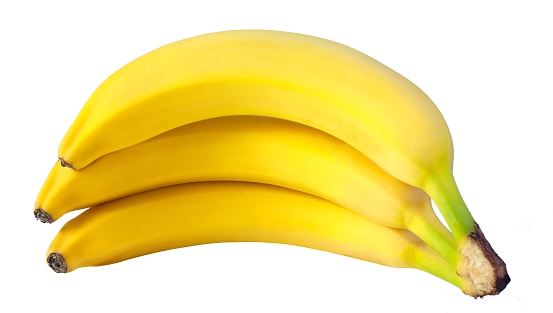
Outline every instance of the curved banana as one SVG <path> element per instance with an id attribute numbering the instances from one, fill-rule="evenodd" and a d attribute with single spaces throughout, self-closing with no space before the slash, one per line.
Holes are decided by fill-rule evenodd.
<path id="1" fill-rule="evenodd" d="M 65 224 L 52 242 L 47 253 L 47 262 L 55 272 L 69 272 L 82 267 L 105 265 L 156 252 L 188 246 L 226 242 L 264 242 L 294 245 L 335 253 L 393 267 L 414 268 L 425 271 L 453 284 L 469 295 L 470 287 L 467 282 L 456 274 L 454 268 L 429 247 L 408 231 L 390 228 L 374 223 L 338 205 L 315 196 L 285 188 L 265 184 L 238 182 L 204 182 L 169 186 L 119 199 L 87 210 Z"/>
<path id="2" fill-rule="evenodd" d="M 389 175 L 354 148 L 332 136 L 307 126 L 279 119 L 250 116 L 234 116 L 217 118 L 185 125 L 130 147 L 101 157 L 93 163 L 79 171 L 74 171 L 55 164 L 35 202 L 35 216 L 44 222 L 51 222 L 70 211 L 89 207 L 143 191 L 181 183 L 208 181 L 247 181 L 277 185 L 316 195 L 339 204 L 380 224 L 392 227 L 409 229 L 432 247 L 452 264 L 459 264 L 459 259 L 453 236 L 442 224 L 434 213 L 428 195 L 421 190 L 401 182 Z"/>
<path id="3" fill-rule="evenodd" d="M 453 158 L 453 146 L 449 130 L 441 114 L 429 97 L 411 82 L 394 71 L 364 54 L 346 46 L 319 38 L 293 33 L 259 30 L 243 30 L 222 32 L 198 36 L 169 44 L 144 55 L 121 68 L 102 83 L 91 96 L 62 140 L 59 150 L 60 164 L 80 170 L 103 155 L 128 147 L 182 125 L 215 117 L 234 115 L 256 115 L 280 118 L 311 126 L 337 137 L 360 151 L 393 176 L 404 182 L 423 189 L 432 197 L 448 224 L 458 244 L 458 250 L 466 260 L 467 268 L 458 269 L 480 275 L 490 292 L 499 293 L 509 281 L 505 264 L 494 251 L 480 230 L 462 198 L 452 174 Z M 483 264 L 476 272 L 469 264 Z"/>

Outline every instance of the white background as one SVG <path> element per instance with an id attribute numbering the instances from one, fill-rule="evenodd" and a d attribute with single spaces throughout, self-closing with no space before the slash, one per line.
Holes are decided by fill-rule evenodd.
<path id="1" fill-rule="evenodd" d="M 155 1 L 13 1 L 0 4 L 0 84 L 1 188 L 1 279 L 3 290 L 0 311 L 5 312 L 111 312 L 118 311 L 185 312 L 360 312 L 412 310 L 431 312 L 540 311 L 546 310 L 551 273 L 550 262 L 552 211 L 551 116 L 553 76 L 552 13 L 545 1 L 467 1 L 445 4 L 440 1 L 278 1 Z M 155 254 L 104 267 L 80 269 L 67 275 L 53 273 L 45 262 L 46 249 L 60 227 L 72 214 L 49 226 L 39 223 L 31 216 L 35 197 L 56 157 L 59 142 L 87 98 L 106 77 L 130 60 L 169 42 L 209 32 L 243 28 L 270 29 L 299 32 L 340 42 L 370 55 L 413 81 L 434 100 L 449 124 L 455 144 L 455 174 L 463 196 L 490 242 L 507 264 L 512 281 L 502 294 L 475 300 L 462 294 L 458 289 L 430 275 L 415 270 L 390 268 L 333 254 L 294 247 L 264 244 L 220 244 L 181 249 Z"/>

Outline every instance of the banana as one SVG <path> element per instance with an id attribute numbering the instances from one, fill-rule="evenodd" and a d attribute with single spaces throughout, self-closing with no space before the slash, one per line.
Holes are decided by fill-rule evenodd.
<path id="1" fill-rule="evenodd" d="M 454 285 L 469 295 L 472 288 L 466 280 L 456 275 L 454 268 L 417 237 L 408 231 L 386 227 L 372 222 L 342 207 L 318 197 L 289 189 L 265 184 L 242 182 L 202 182 L 165 187 L 119 199 L 87 210 L 65 224 L 54 239 L 47 252 L 47 263 L 56 272 L 69 272 L 82 267 L 106 265 L 153 253 L 177 248 L 211 243 L 234 242 L 262 242 L 286 244 L 321 250 L 398 268 L 413 268 L 425 271 Z"/>
<path id="2" fill-rule="evenodd" d="M 409 80 L 365 54 L 338 43 L 306 35 L 285 32 L 261 30 L 237 30 L 202 35 L 172 43 L 148 53 L 117 70 L 96 89 L 85 104 L 61 142 L 58 156 L 62 165 L 80 170 L 102 156 L 128 147 L 185 124 L 216 117 L 236 115 L 252 115 L 279 118 L 296 122 L 324 131 L 351 145 L 397 179 L 426 191 L 438 206 L 457 242 L 457 249 L 464 259 L 458 271 L 467 275 L 479 275 L 483 288 L 492 293 L 497 293 L 504 289 L 510 280 L 504 263 L 487 241 L 467 207 L 453 177 L 453 147 L 451 135 L 443 116 L 429 97 Z"/>
<path id="3" fill-rule="evenodd" d="M 52 222 L 68 212 L 93 206 L 126 196 L 160 187 L 190 182 L 213 181 L 246 181 L 276 185 L 316 195 L 345 207 L 375 222 L 391 227 L 408 229 L 426 242 L 452 264 L 458 264 L 460 257 L 456 250 L 454 238 L 434 213 L 428 195 L 421 190 L 406 184 L 392 177 L 351 146 L 326 133 L 304 125 L 279 119 L 251 116 L 232 116 L 211 119 L 182 126 L 130 147 L 101 157 L 93 163 L 79 171 L 74 171 L 55 164 L 37 198 L 34 213 L 42 222 Z"/>

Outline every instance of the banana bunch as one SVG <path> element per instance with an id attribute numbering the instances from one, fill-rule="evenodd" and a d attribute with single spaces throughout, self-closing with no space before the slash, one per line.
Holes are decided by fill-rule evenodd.
<path id="1" fill-rule="evenodd" d="M 69 272 L 81 267 L 104 265 L 164 250 L 209 243 L 247 241 L 290 244 L 339 254 L 393 267 L 408 267 L 425 271 L 454 285 L 467 295 L 478 297 L 500 293 L 510 281 L 505 264 L 491 247 L 464 202 L 453 178 L 453 144 L 446 122 L 433 102 L 415 85 L 388 67 L 352 48 L 319 38 L 293 33 L 262 30 L 241 30 L 208 34 L 186 39 L 163 46 L 127 64 L 107 78 L 92 94 L 61 141 L 58 158 L 39 193 L 34 210 L 35 217 L 43 222 L 51 223 L 70 211 L 89 208 L 63 226 L 48 250 L 47 262 L 55 272 Z M 449 227 L 443 225 L 432 208 L 431 199 L 435 202 Z"/>

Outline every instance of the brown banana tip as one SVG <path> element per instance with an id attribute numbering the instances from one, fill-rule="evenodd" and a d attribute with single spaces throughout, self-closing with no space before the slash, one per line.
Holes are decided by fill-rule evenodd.
<path id="1" fill-rule="evenodd" d="M 461 270 L 461 276 L 466 277 L 471 282 L 472 288 L 471 295 L 476 298 L 481 298 L 487 295 L 496 295 L 504 290 L 511 280 L 507 272 L 506 264 L 493 249 L 485 237 L 478 224 L 475 223 L 475 231 L 469 234 L 467 243 L 460 253 L 466 259 Z"/>
<path id="2" fill-rule="evenodd" d="M 496 286 L 497 294 L 504 290 L 511 280 L 509 275 L 506 273 L 505 272 L 505 276 L 496 278 Z"/>
<path id="3" fill-rule="evenodd" d="M 59 161 L 60 159 L 60 163 L 62 167 L 66 167 L 74 170 L 74 168 L 71 164 L 67 162 L 62 158 L 60 156 Z"/>
<path id="4" fill-rule="evenodd" d="M 496 295 L 503 291 L 511 280 L 507 272 L 506 264 L 493 249 L 490 244 L 485 237 L 478 224 L 475 222 L 475 231 L 469 235 L 478 245 L 483 252 L 486 258 L 491 265 L 493 269 L 493 275 L 495 278 L 495 290 L 492 294 Z"/>
<path id="5" fill-rule="evenodd" d="M 67 265 L 65 260 L 61 254 L 57 253 L 50 253 L 47 258 L 47 262 L 50 267 L 57 273 L 67 273 Z"/>
<path id="6" fill-rule="evenodd" d="M 40 208 L 34 210 L 34 215 L 36 219 L 43 223 L 52 223 L 53 221 L 53 219 L 50 214 L 46 212 Z"/>

